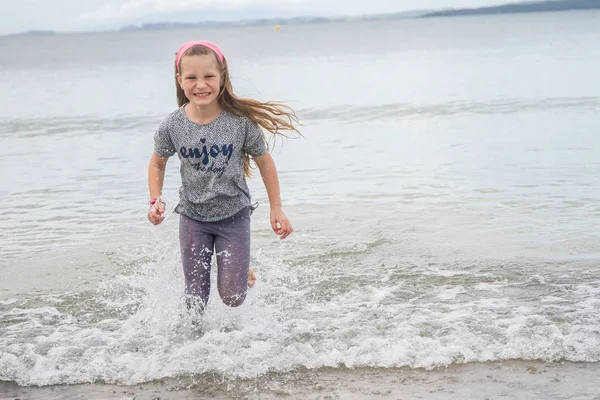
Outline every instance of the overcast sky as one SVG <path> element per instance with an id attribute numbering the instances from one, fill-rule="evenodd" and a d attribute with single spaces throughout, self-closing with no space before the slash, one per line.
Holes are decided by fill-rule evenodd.
<path id="1" fill-rule="evenodd" d="M 171 20 L 236 20 L 250 18 L 303 15 L 350 15 L 404 11 L 416 9 L 430 9 L 486 6 L 520 1 L 516 0 L 327 0 L 0 0 L 0 34 L 4 34 L 32 30 L 45 30 L 68 31 L 110 29 L 136 23 Z"/>

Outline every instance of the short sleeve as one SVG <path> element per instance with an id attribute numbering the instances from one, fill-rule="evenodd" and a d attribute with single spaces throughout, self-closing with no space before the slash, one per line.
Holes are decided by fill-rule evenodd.
<path id="1" fill-rule="evenodd" d="M 246 134 L 243 151 L 253 157 L 257 157 L 267 153 L 267 148 L 264 136 L 262 131 L 260 127 L 255 123 L 250 120 L 247 120 L 246 127 Z"/>
<path id="2" fill-rule="evenodd" d="M 175 154 L 176 151 L 171 138 L 168 127 L 169 126 L 167 122 L 163 121 L 157 130 L 154 135 L 154 153 L 158 156 L 162 158 L 167 158 Z"/>

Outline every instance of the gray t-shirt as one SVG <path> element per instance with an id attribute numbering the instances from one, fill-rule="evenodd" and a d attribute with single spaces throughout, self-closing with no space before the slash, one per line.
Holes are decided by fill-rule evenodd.
<path id="1" fill-rule="evenodd" d="M 264 136 L 259 126 L 247 118 L 234 115 L 224 110 L 215 120 L 206 124 L 199 124 L 191 121 L 182 106 L 163 120 L 154 136 L 154 152 L 161 158 L 169 157 L 177 153 L 181 162 L 180 169 L 182 185 L 179 191 L 179 204 L 175 207 L 176 212 L 198 221 L 211 222 L 228 218 L 251 204 L 251 198 L 244 174 L 244 152 L 255 158 L 266 153 L 267 148 Z"/>

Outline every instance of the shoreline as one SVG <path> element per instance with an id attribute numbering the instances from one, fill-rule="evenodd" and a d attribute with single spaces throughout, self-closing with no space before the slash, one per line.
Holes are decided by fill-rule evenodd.
<path id="1" fill-rule="evenodd" d="M 160 32 L 193 29 L 222 29 L 255 27 L 272 29 L 279 26 L 314 25 L 362 22 L 374 22 L 420 20 L 439 18 L 447 18 L 528 14 L 600 11 L 600 6 L 578 7 L 565 6 L 554 8 L 546 6 L 552 1 L 538 1 L 531 3 L 503 4 L 491 7 L 413 10 L 369 14 L 334 16 L 306 15 L 307 16 L 263 18 L 243 20 L 203 21 L 196 22 L 158 21 L 125 25 L 113 28 L 101 28 L 89 30 L 55 30 L 51 29 L 31 30 L 0 34 L 0 38 L 19 37 L 30 37 L 34 38 L 70 35 L 105 34 L 146 32 Z"/>
<path id="2" fill-rule="evenodd" d="M 436 400 L 471 396 L 478 399 L 495 398 L 543 399 L 560 398 L 597 399 L 600 392 L 600 363 L 580 363 L 568 362 L 548 363 L 536 361 L 508 360 L 500 362 L 476 363 L 457 365 L 431 370 L 400 368 L 326 368 L 315 370 L 299 370 L 288 373 L 272 373 L 256 379 L 244 380 L 231 380 L 210 374 L 204 376 L 171 378 L 158 381 L 126 386 L 99 383 L 75 385 L 59 385 L 43 387 L 20 387 L 16 383 L 0 381 L 0 399 L 43 399 L 47 400 L 72 399 L 170 399 L 183 400 L 203 398 L 220 399 L 274 399 L 278 398 L 299 399 L 345 399 L 352 400 L 378 398 L 395 398 Z"/>

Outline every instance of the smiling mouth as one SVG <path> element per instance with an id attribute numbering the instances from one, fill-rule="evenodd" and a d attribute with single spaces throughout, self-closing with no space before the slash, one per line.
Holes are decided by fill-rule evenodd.
<path id="1" fill-rule="evenodd" d="M 204 93 L 194 93 L 194 96 L 197 97 L 206 97 L 210 95 L 210 92 L 206 92 Z"/>

